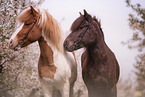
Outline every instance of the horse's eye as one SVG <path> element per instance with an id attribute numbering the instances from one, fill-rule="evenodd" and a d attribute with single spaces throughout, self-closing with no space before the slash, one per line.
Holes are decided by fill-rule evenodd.
<path id="1" fill-rule="evenodd" d="M 30 24 L 25 23 L 26 26 L 29 26 Z"/>
<path id="2" fill-rule="evenodd" d="M 79 28 L 82 29 L 86 27 L 88 27 L 88 25 L 84 25 Z"/>

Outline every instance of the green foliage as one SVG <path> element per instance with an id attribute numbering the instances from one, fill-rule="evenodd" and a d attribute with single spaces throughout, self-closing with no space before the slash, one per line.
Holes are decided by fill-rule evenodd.
<path id="1" fill-rule="evenodd" d="M 134 5 L 131 2 L 131 0 L 126 0 L 127 5 L 129 8 L 130 6 L 132 10 L 137 14 L 133 15 L 135 14 L 129 14 L 129 22 L 131 29 L 132 27 L 134 31 L 133 33 L 133 37 L 131 39 L 133 42 L 131 46 L 129 47 L 132 48 L 136 48 L 141 52 L 136 58 L 136 64 L 133 66 L 137 69 L 136 70 L 135 74 L 137 75 L 137 79 L 136 94 L 137 97 L 145 97 L 145 54 L 144 50 L 145 46 L 145 8 L 142 8 L 140 4 L 138 3 Z M 133 43 L 135 43 L 135 46 L 133 46 Z"/>
<path id="2" fill-rule="evenodd" d="M 121 79 L 119 81 L 117 85 L 118 92 L 117 90 L 118 94 L 117 92 L 118 96 L 116 97 L 135 97 L 135 91 L 132 85 L 133 84 L 131 80 L 130 79 L 129 77 L 128 79 L 124 81 Z"/>
<path id="3" fill-rule="evenodd" d="M 37 68 L 32 64 L 36 64 L 38 61 L 38 54 L 32 51 L 35 51 L 32 49 L 37 49 L 39 48 L 30 47 L 15 52 L 9 49 L 9 43 L 8 45 L 9 39 L 18 25 L 16 18 L 20 12 L 31 5 L 37 6 L 42 3 L 43 0 L 39 0 L 39 2 L 38 3 L 34 2 L 31 2 L 31 0 L 1 0 L 0 3 L 0 46 L 1 50 L 0 48 L 0 97 L 23 97 L 28 96 L 31 92 L 33 90 L 39 88 L 39 85 L 37 77 Z M 37 44 L 33 44 L 36 46 L 37 47 Z"/>
<path id="4" fill-rule="evenodd" d="M 137 70 L 136 74 L 137 76 L 137 80 L 138 86 L 137 84 L 136 90 L 140 92 L 141 96 L 139 97 L 145 97 L 145 54 L 142 54 L 138 55 L 136 59 L 137 59 L 137 61 L 135 67 Z"/>
<path id="5" fill-rule="evenodd" d="M 142 6 L 138 3 L 135 5 L 134 6 L 131 2 L 131 0 L 126 0 L 127 6 L 130 7 L 131 7 L 131 9 L 136 13 L 134 14 L 130 13 L 129 16 L 129 21 L 130 27 L 134 30 L 133 34 L 133 38 L 132 36 L 131 41 L 135 42 L 134 47 L 133 44 L 131 48 L 138 48 L 139 51 L 142 51 L 144 49 L 145 45 L 145 9 L 141 7 Z"/>

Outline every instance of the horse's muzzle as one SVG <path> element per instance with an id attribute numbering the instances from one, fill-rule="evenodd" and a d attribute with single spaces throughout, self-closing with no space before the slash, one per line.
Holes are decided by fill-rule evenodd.
<path id="1" fill-rule="evenodd" d="M 65 41 L 63 45 L 64 45 L 64 49 L 67 51 L 71 52 L 74 51 L 75 47 L 72 42 Z"/>
<path id="2" fill-rule="evenodd" d="M 15 51 L 17 51 L 21 48 L 20 47 L 19 45 L 15 45 L 13 44 L 13 40 L 10 40 L 9 44 L 9 48 Z"/>

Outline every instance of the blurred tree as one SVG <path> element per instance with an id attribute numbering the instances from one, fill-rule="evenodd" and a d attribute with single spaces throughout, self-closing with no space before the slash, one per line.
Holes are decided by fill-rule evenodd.
<path id="1" fill-rule="evenodd" d="M 117 85 L 117 97 L 135 97 L 135 91 L 133 85 L 133 84 L 130 78 L 128 78 L 128 79 L 124 81 L 121 79 L 119 81 Z"/>
<path id="2" fill-rule="evenodd" d="M 132 14 L 129 14 L 129 22 L 131 29 L 132 27 L 134 31 L 133 32 L 133 37 L 129 40 L 128 44 L 129 42 L 129 48 L 135 48 L 139 50 L 140 52 L 140 53 L 136 58 L 136 63 L 134 67 L 135 67 L 137 71 L 134 73 L 137 75 L 137 79 L 136 94 L 137 97 L 145 97 L 145 50 L 144 52 L 145 44 L 145 8 L 142 8 L 140 4 L 139 3 L 135 4 L 135 5 L 131 3 L 131 0 L 126 0 L 127 6 L 127 7 L 131 7 L 131 9 L 136 13 Z"/>
<path id="3" fill-rule="evenodd" d="M 17 15 L 23 10 L 31 5 L 36 6 L 40 5 L 44 0 L 39 0 L 37 3 L 30 0 L 1 0 L 0 3 L 0 97 L 24 97 L 32 95 L 34 96 L 35 95 L 31 93 L 35 93 L 34 90 L 38 90 L 39 86 L 39 83 L 37 77 L 37 68 L 33 65 L 36 64 L 38 60 L 37 55 L 38 57 L 37 53 L 31 48 L 38 49 L 32 45 L 34 47 L 29 47 L 16 52 L 13 51 L 9 49 L 8 45 L 8 41 L 11 36 L 18 25 L 17 21 L 16 20 Z M 34 97 L 38 97 L 40 96 L 36 96 Z M 36 45 L 38 44 L 33 44 Z"/>

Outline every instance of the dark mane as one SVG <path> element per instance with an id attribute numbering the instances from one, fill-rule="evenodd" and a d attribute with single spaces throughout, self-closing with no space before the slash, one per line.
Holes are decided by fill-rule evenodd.
<path id="1" fill-rule="evenodd" d="M 95 15 L 93 18 L 94 22 L 95 21 L 98 26 L 100 31 L 101 31 L 103 38 L 104 41 L 104 35 L 103 31 L 101 27 L 101 20 L 98 20 Z"/>
<path id="2" fill-rule="evenodd" d="M 84 18 L 84 16 L 82 15 L 74 21 L 72 25 L 70 30 L 73 32 L 74 31 L 76 31 L 79 27 L 79 26 L 83 20 Z"/>
<path id="3" fill-rule="evenodd" d="M 99 26 L 100 29 L 103 34 L 103 32 L 101 26 L 101 20 L 98 20 L 95 15 L 93 18 L 94 22 L 95 20 Z"/>

